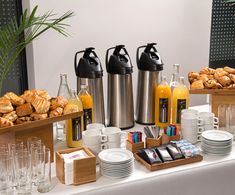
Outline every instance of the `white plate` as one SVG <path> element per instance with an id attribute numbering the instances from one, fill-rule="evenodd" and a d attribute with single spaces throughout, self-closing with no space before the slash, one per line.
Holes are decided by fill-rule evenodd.
<path id="1" fill-rule="evenodd" d="M 202 139 L 201 141 L 203 141 L 201 142 L 212 146 L 227 146 L 232 145 L 232 140 L 224 142 L 221 141 L 221 142 L 216 141 L 218 142 L 215 141 L 210 141 L 203 138 Z"/>
<path id="2" fill-rule="evenodd" d="M 209 130 L 205 131 L 200 135 L 204 138 L 211 141 L 228 141 L 232 139 L 233 139 L 233 135 L 232 134 L 225 131 L 219 130 Z"/>
<path id="3" fill-rule="evenodd" d="M 133 153 L 125 149 L 115 148 L 111 149 L 109 149 L 101 151 L 98 155 L 99 159 L 104 162 L 114 164 L 118 164 L 130 161 L 133 159 Z"/>
<path id="4" fill-rule="evenodd" d="M 232 145 L 221 146 L 215 145 L 210 145 L 203 142 L 202 141 L 201 146 L 202 146 L 214 149 L 227 149 L 232 148 Z"/>

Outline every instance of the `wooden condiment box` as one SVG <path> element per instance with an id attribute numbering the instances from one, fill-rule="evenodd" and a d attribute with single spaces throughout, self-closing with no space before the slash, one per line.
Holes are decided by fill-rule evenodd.
<path id="1" fill-rule="evenodd" d="M 162 144 L 167 144 L 171 142 L 169 141 L 176 141 L 180 140 L 180 135 L 179 134 L 174 136 L 167 136 L 166 134 L 162 134 Z"/>
<path id="2" fill-rule="evenodd" d="M 81 148 L 74 148 L 62 150 L 56 152 L 56 175 L 60 182 L 64 184 L 65 182 L 64 164 L 64 160 L 61 154 L 69 153 L 80 150 L 84 150 L 88 155 L 90 157 L 76 160 L 74 160 L 73 169 L 74 176 L 73 181 L 73 185 L 77 185 L 87 183 L 96 181 L 96 157 L 88 148 L 84 147 L 79 147 Z"/>
<path id="3" fill-rule="evenodd" d="M 127 140 L 126 141 L 126 149 L 134 153 L 135 153 L 144 148 L 144 142 L 134 143 L 132 143 Z"/>
<path id="4" fill-rule="evenodd" d="M 162 136 L 158 136 L 160 137 L 158 139 L 152 138 L 146 138 L 145 140 L 146 144 L 146 148 L 148 148 L 157 147 L 162 145 Z"/>

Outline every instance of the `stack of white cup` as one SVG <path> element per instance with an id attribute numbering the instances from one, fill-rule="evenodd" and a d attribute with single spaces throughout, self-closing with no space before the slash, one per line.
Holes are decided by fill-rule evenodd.
<path id="1" fill-rule="evenodd" d="M 200 136 L 201 134 L 204 130 L 204 128 L 202 127 L 204 123 L 203 120 L 198 117 L 198 112 L 197 110 L 189 109 L 184 109 L 186 110 L 182 110 L 181 119 L 181 134 L 183 138 L 194 144 L 195 143 L 196 143 L 200 140 Z"/>
<path id="2" fill-rule="evenodd" d="M 203 124 L 204 130 L 209 130 L 218 129 L 218 122 L 219 122 L 217 117 L 215 117 L 215 114 L 211 112 L 200 112 L 199 114 L 199 118 L 203 120 L 204 126 Z"/>

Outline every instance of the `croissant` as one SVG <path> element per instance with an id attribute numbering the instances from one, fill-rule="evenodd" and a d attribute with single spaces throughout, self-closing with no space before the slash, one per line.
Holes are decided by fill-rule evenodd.
<path id="1" fill-rule="evenodd" d="M 63 113 L 63 108 L 59 107 L 57 107 L 57 108 L 51 111 L 50 112 L 49 116 L 52 117 L 61 116 Z"/>
<path id="2" fill-rule="evenodd" d="M 235 69 L 234 68 L 226 67 L 228 66 L 224 67 L 224 71 L 225 71 L 231 74 L 235 74 Z"/>
<path id="3" fill-rule="evenodd" d="M 35 96 L 33 100 L 32 99 L 32 104 L 35 109 L 37 113 L 41 114 L 46 113 L 49 111 L 50 105 L 50 101 L 46 100 L 46 99 L 39 96 Z"/>
<path id="4" fill-rule="evenodd" d="M 7 119 L 0 117 L 0 128 L 8 127 L 13 126 L 13 122 L 12 122 Z"/>
<path id="5" fill-rule="evenodd" d="M 207 80 L 205 83 L 204 81 L 205 88 L 210 89 L 211 88 L 215 88 L 217 83 L 218 82 L 214 79 L 211 79 Z"/>
<path id="6" fill-rule="evenodd" d="M 224 87 L 229 86 L 232 82 L 232 80 L 227 76 L 223 76 L 218 78 L 219 83 L 223 85 Z"/>
<path id="7" fill-rule="evenodd" d="M 12 105 L 19 106 L 25 103 L 25 100 L 22 98 L 18 96 L 14 93 L 13 92 L 9 92 L 5 94 L 4 97 L 5 97 L 11 101 Z"/>
<path id="8" fill-rule="evenodd" d="M 32 113 L 33 113 L 33 109 L 30 103 L 26 103 L 20 106 L 16 107 L 16 112 L 19 117 L 21 117 L 29 115 Z"/>
<path id="9" fill-rule="evenodd" d="M 4 113 L 2 117 L 12 122 L 14 122 L 18 117 L 16 113 L 16 111 L 12 111 L 12 112 L 5 114 Z"/>
<path id="10" fill-rule="evenodd" d="M 64 108 L 68 102 L 69 101 L 65 98 L 61 96 L 57 96 L 59 97 L 53 98 L 51 100 L 51 104 L 50 109 L 53 110 L 57 108 L 58 107 Z"/>
<path id="11" fill-rule="evenodd" d="M 6 99 L 2 99 L 1 101 L 0 99 L 0 113 L 7 113 L 13 111 L 14 109 L 10 101 L 11 100 Z"/>
<path id="12" fill-rule="evenodd" d="M 211 75 L 215 74 L 215 70 L 211 68 L 207 67 L 203 68 L 199 73 L 200 74 L 204 74 Z"/>
<path id="13" fill-rule="evenodd" d="M 203 83 L 207 81 L 208 79 L 209 81 L 208 75 L 206 74 L 199 74 L 199 77 L 198 75 L 197 80 L 202 80 L 203 82 Z"/>
<path id="14" fill-rule="evenodd" d="M 197 80 L 197 78 L 199 75 L 199 73 L 195 72 L 189 72 L 188 75 L 188 79 L 190 83 L 195 82 L 193 81 Z"/>
<path id="15" fill-rule="evenodd" d="M 233 82 L 234 84 L 235 82 L 235 75 L 234 74 L 230 74 L 228 75 L 229 77 Z"/>
<path id="16" fill-rule="evenodd" d="M 221 68 L 217 68 L 215 71 L 214 78 L 215 76 L 215 79 L 219 80 L 221 77 L 226 76 L 230 73 L 227 72 L 223 70 L 225 69 Z"/>

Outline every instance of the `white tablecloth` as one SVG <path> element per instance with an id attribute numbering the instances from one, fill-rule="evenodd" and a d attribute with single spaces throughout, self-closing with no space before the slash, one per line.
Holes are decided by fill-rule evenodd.
<path id="1" fill-rule="evenodd" d="M 60 183 L 54 174 L 52 181 L 53 189 L 47 194 L 66 195 L 70 194 L 89 195 L 127 195 L 125 194 L 134 195 L 148 195 L 152 194 L 165 195 L 208 195 L 235 195 L 235 144 L 233 144 L 233 149 L 230 155 L 224 156 L 214 156 L 204 155 L 203 161 L 196 163 L 181 166 L 158 171 L 151 172 L 138 162 L 135 162 L 133 174 L 130 177 L 121 179 L 111 179 L 100 175 L 97 168 L 97 181 L 92 183 L 85 184 L 78 186 L 66 186 Z M 137 130 L 143 126 L 137 125 L 133 128 Z M 53 173 L 55 173 L 55 168 L 53 165 Z M 202 106 L 198 109 L 202 110 Z M 203 110 L 205 110 L 204 106 Z"/>

